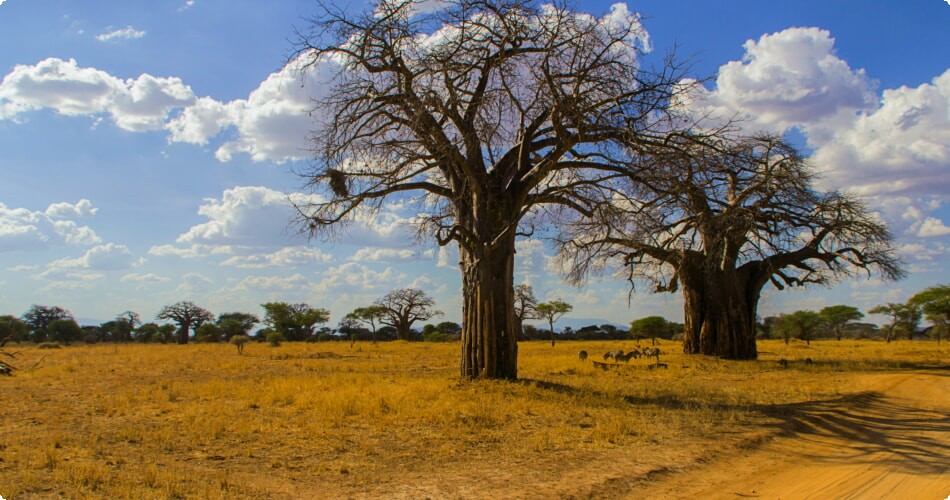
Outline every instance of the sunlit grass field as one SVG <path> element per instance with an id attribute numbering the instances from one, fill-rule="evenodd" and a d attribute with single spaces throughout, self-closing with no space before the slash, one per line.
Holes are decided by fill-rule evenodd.
<path id="1" fill-rule="evenodd" d="M 585 497 L 611 481 L 640 481 L 657 471 L 673 471 L 713 457 L 721 450 L 741 448 L 780 432 L 787 415 L 800 403 L 841 398 L 861 391 L 858 375 L 911 369 L 946 362 L 950 346 L 927 342 L 830 341 L 805 343 L 760 342 L 760 361 L 732 362 L 680 354 L 680 343 L 661 342 L 663 368 L 649 369 L 653 361 L 640 359 L 605 370 L 593 365 L 606 351 L 634 347 L 633 341 L 520 343 L 519 382 L 464 382 L 457 379 L 459 343 L 369 343 L 249 344 L 241 357 L 232 345 L 94 345 L 45 350 L 21 346 L 15 377 L 0 377 L 0 494 L 5 498 L 344 498 L 356 497 L 515 498 Z M 592 355 L 585 363 L 577 358 L 581 348 Z"/>

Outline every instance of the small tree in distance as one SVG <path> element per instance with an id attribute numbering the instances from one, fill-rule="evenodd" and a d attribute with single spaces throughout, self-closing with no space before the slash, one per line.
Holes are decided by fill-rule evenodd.
<path id="1" fill-rule="evenodd" d="M 926 314 L 927 319 L 933 322 L 937 340 L 939 345 L 941 336 L 950 324 L 950 285 L 938 285 L 926 289 L 916 294 L 909 299 L 908 303 L 919 307 L 922 312 Z"/>
<path id="2" fill-rule="evenodd" d="M 421 290 L 413 288 L 396 289 L 374 303 L 376 307 L 382 308 L 382 313 L 379 320 L 381 324 L 395 328 L 399 340 L 410 340 L 412 324 L 418 321 L 426 321 L 436 316 L 442 316 L 443 312 L 432 309 L 435 304 L 433 299 Z"/>
<path id="3" fill-rule="evenodd" d="M 847 326 L 850 322 L 859 320 L 865 316 L 856 307 L 845 305 L 836 305 L 823 308 L 819 313 L 822 321 L 832 332 L 839 342 L 842 338 L 843 333 Z"/>
<path id="4" fill-rule="evenodd" d="M 810 341 L 821 323 L 821 318 L 819 314 L 813 311 L 804 310 L 800 310 L 789 314 L 780 314 L 777 326 L 785 339 L 785 343 L 789 344 L 790 337 L 794 335 L 801 340 L 805 340 L 806 344 L 810 345 Z"/>
<path id="5" fill-rule="evenodd" d="M 370 306 L 358 308 L 346 315 L 345 320 L 351 320 L 360 323 L 366 324 L 370 326 L 373 344 L 377 344 L 377 326 L 387 314 L 387 307 L 375 304 Z"/>
<path id="6" fill-rule="evenodd" d="M 561 318 L 565 314 L 573 310 L 573 306 L 559 299 L 538 304 L 535 309 L 539 318 L 548 320 L 550 329 L 550 338 L 552 347 L 555 346 L 554 322 Z"/>
<path id="7" fill-rule="evenodd" d="M 651 338 L 651 345 L 656 345 L 655 338 L 662 335 L 669 331 L 669 324 L 667 320 L 660 316 L 650 316 L 633 321 L 630 326 L 630 332 L 639 345 L 639 339 L 646 337 Z"/>
<path id="8" fill-rule="evenodd" d="M 908 339 L 912 339 L 913 335 L 916 331 L 921 318 L 921 310 L 916 304 L 908 303 L 888 303 L 883 305 L 879 305 L 869 310 L 869 314 L 880 314 L 890 316 L 890 322 L 886 327 L 886 342 L 890 343 L 898 333 L 904 332 L 908 335 Z"/>
<path id="9" fill-rule="evenodd" d="M 187 344 L 189 339 L 189 331 L 193 329 L 197 330 L 201 325 L 214 319 L 214 315 L 209 311 L 189 301 L 181 301 L 174 304 L 163 307 L 156 316 L 156 319 L 163 320 L 169 320 L 178 324 L 178 332 L 177 343 L 182 344 Z"/>

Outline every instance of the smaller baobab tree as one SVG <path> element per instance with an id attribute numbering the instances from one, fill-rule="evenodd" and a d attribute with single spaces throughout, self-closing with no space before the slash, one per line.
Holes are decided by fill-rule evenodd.
<path id="1" fill-rule="evenodd" d="M 131 311 L 126 311 L 116 316 L 115 318 L 116 326 L 114 330 L 115 336 L 114 341 L 121 342 L 128 342 L 132 340 L 132 335 L 136 327 L 142 324 L 141 317 L 137 312 Z"/>
<path id="2" fill-rule="evenodd" d="M 538 303 L 531 286 L 526 283 L 522 283 L 514 286 L 514 312 L 517 323 L 516 329 L 520 339 L 523 334 L 523 325 L 525 320 L 540 319 L 537 309 Z"/>
<path id="3" fill-rule="evenodd" d="M 193 329 L 195 330 L 205 323 L 214 320 L 214 316 L 210 311 L 198 306 L 190 301 L 181 301 L 174 304 L 163 307 L 156 316 L 156 319 L 163 320 L 169 320 L 178 324 L 178 332 L 177 343 L 182 344 L 187 344 L 189 339 L 189 331 Z"/>
<path id="4" fill-rule="evenodd" d="M 421 290 L 412 288 L 394 290 L 382 298 L 376 301 L 374 305 L 385 310 L 378 321 L 382 324 L 395 328 L 397 333 L 397 339 L 410 341 L 412 324 L 418 321 L 426 321 L 436 316 L 442 316 L 443 312 L 432 309 L 435 304 L 433 299 Z"/>
<path id="5" fill-rule="evenodd" d="M 683 292 L 685 319 L 684 352 L 733 359 L 754 359 L 758 355 L 755 341 L 757 308 L 763 288 L 770 283 L 777 289 L 828 283 L 860 273 L 876 273 L 888 281 L 904 277 L 890 231 L 857 197 L 835 191 L 823 192 L 814 189 L 814 175 L 805 158 L 792 145 L 773 135 L 738 137 L 728 130 L 703 136 L 689 133 L 672 134 L 665 147 L 639 153 L 630 160 L 630 182 L 613 203 L 601 205 L 596 217 L 577 221 L 563 238 L 561 255 L 573 264 L 572 279 L 579 282 L 591 270 L 612 266 L 624 270 L 631 284 L 646 281 L 658 291 Z"/>
<path id="6" fill-rule="evenodd" d="M 819 313 L 821 320 L 835 336 L 837 340 L 841 340 L 844 332 L 850 322 L 859 320 L 865 316 L 856 307 L 845 305 L 836 305 L 823 308 Z"/>
<path id="7" fill-rule="evenodd" d="M 552 348 L 555 344 L 554 323 L 564 315 L 572 310 L 573 306 L 559 299 L 556 299 L 551 301 L 538 304 L 535 309 L 538 319 L 543 319 L 548 321 L 550 329 L 550 337 Z"/>

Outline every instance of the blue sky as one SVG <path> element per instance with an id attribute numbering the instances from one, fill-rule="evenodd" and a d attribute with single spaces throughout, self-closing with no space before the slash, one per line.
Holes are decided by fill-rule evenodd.
<path id="1" fill-rule="evenodd" d="M 302 186 L 292 170 L 306 165 L 309 97 L 320 93 L 321 75 L 298 77 L 285 66 L 292 51 L 293 28 L 317 11 L 313 1 L 172 0 L 159 2 L 127 1 L 6 0 L 0 3 L 0 263 L 0 314 L 21 314 L 32 304 L 60 305 L 88 323 L 105 321 L 130 308 L 151 319 L 163 305 L 189 299 L 215 312 L 244 311 L 261 314 L 260 303 L 277 299 L 329 308 L 334 326 L 344 314 L 397 288 L 412 286 L 427 290 L 450 321 L 460 318 L 460 282 L 454 250 L 416 244 L 403 222 L 413 215 L 398 203 L 387 206 L 375 221 L 353 228 L 347 237 L 331 244 L 305 241 L 289 225 L 288 197 Z M 912 276 L 896 285 L 870 280 L 846 281 L 832 288 L 765 294 L 761 315 L 846 302 L 866 309 L 883 302 L 902 300 L 924 287 L 950 281 L 950 6 L 945 0 L 875 1 L 740 1 L 722 2 L 646 0 L 627 4 L 643 15 L 656 58 L 672 49 L 692 59 L 695 76 L 708 79 L 709 107 L 744 114 L 758 126 L 792 134 L 808 149 L 827 186 L 858 192 L 892 226 Z M 625 281 L 606 277 L 579 288 L 567 287 L 557 275 L 544 241 L 520 242 L 515 281 L 528 281 L 541 299 L 561 298 L 575 305 L 572 317 L 622 323 L 654 313 L 681 321 L 681 302 L 677 296 L 637 293 L 629 304 Z M 579 9 L 598 16 L 610 11 L 611 2 L 579 2 Z"/>

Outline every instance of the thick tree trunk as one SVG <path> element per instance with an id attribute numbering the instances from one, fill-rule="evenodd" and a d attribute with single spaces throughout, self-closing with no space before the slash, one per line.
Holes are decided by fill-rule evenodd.
<path id="1" fill-rule="evenodd" d="M 178 333 L 177 344 L 187 344 L 189 339 L 190 323 L 183 323 L 179 329 Z"/>
<path id="2" fill-rule="evenodd" d="M 517 379 L 517 333 L 518 322 L 514 313 L 513 268 L 515 249 L 515 239 L 513 234 L 492 246 L 485 245 L 470 251 L 460 247 L 461 260 L 460 264 L 463 280 L 463 313 L 461 374 L 462 378 Z"/>
<path id="3" fill-rule="evenodd" d="M 681 281 L 684 294 L 685 326 L 684 353 L 710 355 L 728 359 L 757 359 L 755 322 L 759 291 L 738 273 L 725 273 L 720 270 L 696 268 L 682 270 Z"/>

